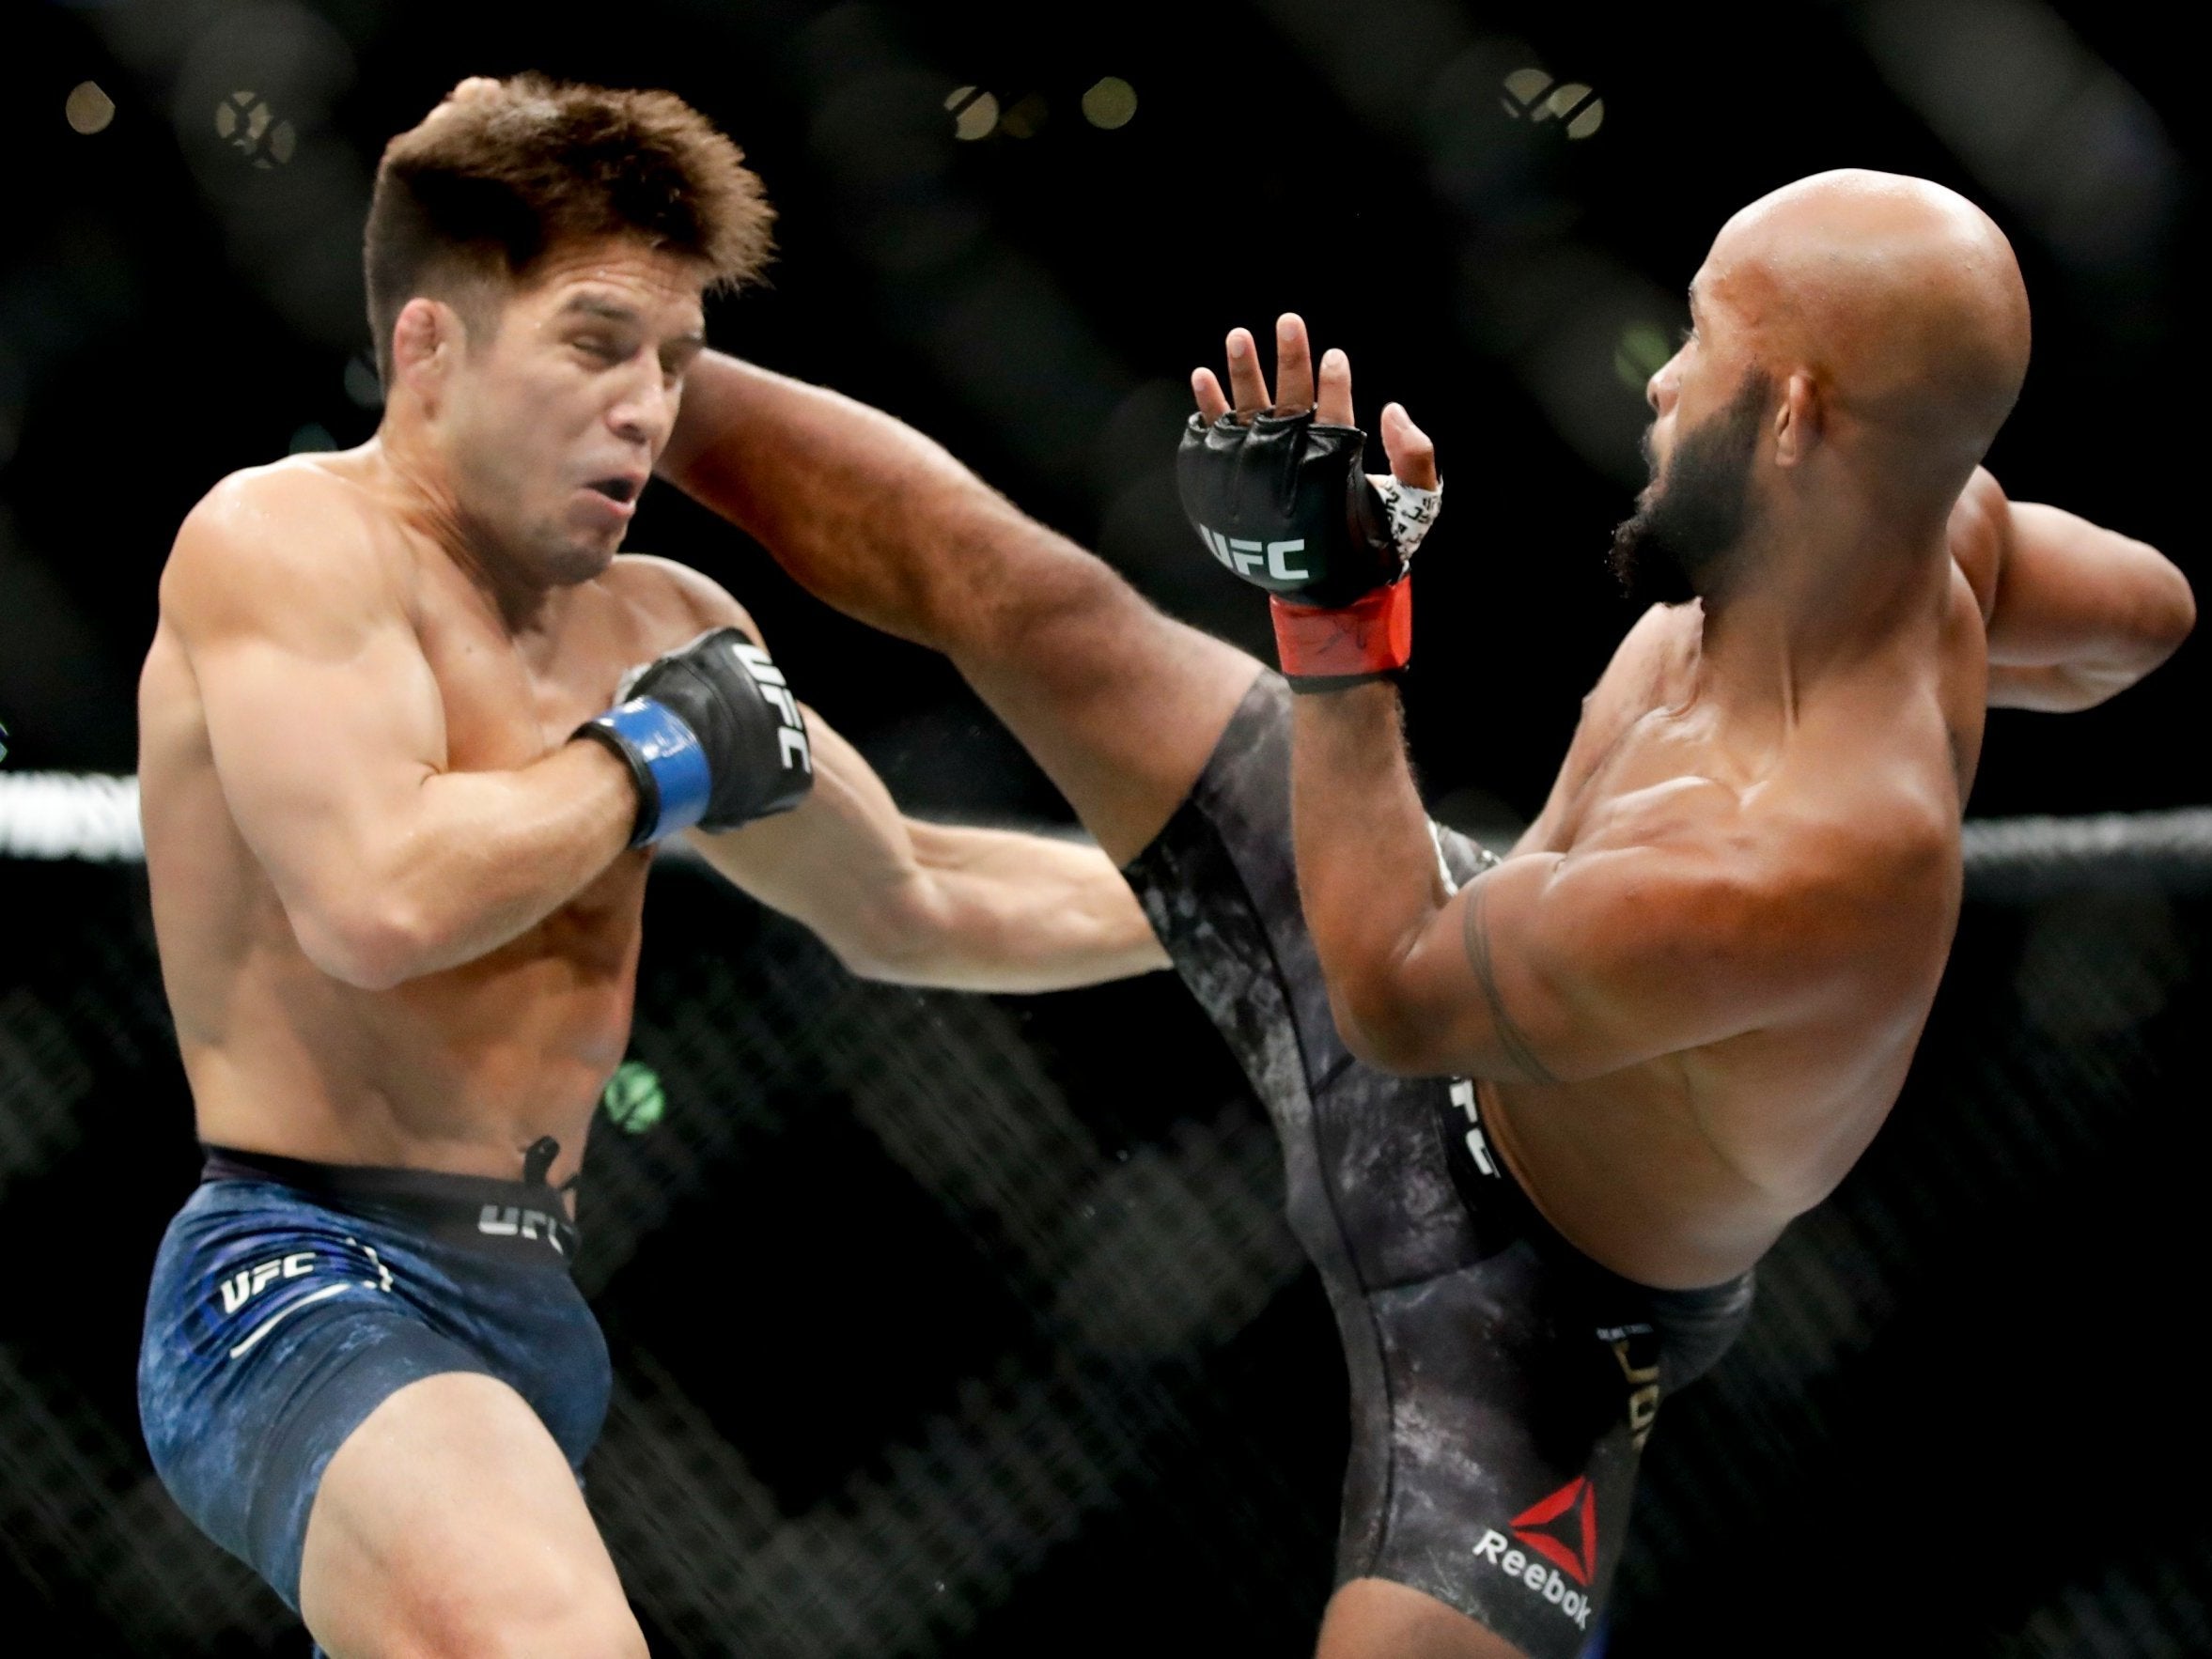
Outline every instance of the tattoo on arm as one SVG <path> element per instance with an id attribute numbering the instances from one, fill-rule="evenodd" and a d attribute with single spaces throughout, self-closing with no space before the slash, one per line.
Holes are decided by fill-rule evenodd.
<path id="1" fill-rule="evenodd" d="M 1535 1054 L 1527 1036 L 1505 1009 L 1496 985 L 1487 919 L 1487 880 L 1479 877 L 1472 884 L 1463 922 L 1463 942 L 1469 963 L 1482 989 L 1501 1046 L 1509 1061 L 1531 1081 L 1548 1084 L 1559 1082 Z"/>

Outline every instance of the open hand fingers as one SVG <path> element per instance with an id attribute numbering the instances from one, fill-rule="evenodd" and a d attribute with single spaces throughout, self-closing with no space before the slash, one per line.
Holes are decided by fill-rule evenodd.
<path id="1" fill-rule="evenodd" d="M 1315 405 L 1315 381 L 1307 331 L 1301 318 L 1294 313 L 1284 313 L 1277 320 L 1275 331 L 1277 375 L 1276 380 L 1277 407 L 1286 411 L 1300 411 Z"/>
<path id="2" fill-rule="evenodd" d="M 1439 475 L 1433 442 L 1414 424 L 1403 406 L 1394 402 L 1385 407 L 1381 418 L 1381 435 L 1393 475 L 1402 483 L 1429 490 L 1438 487 Z M 1326 386 L 1328 369 L 1325 360 L 1323 374 Z"/>
<path id="3" fill-rule="evenodd" d="M 1238 411 L 1262 411 L 1272 405 L 1253 334 L 1242 327 L 1230 331 L 1226 343 L 1230 391 Z"/>
<path id="4" fill-rule="evenodd" d="M 1351 386 L 1351 374 L 1348 358 L 1343 350 L 1332 348 L 1323 355 L 1320 366 L 1316 417 L 1323 424 L 1347 426 L 1355 424 Z"/>
<path id="5" fill-rule="evenodd" d="M 1211 369 L 1201 367 L 1192 372 L 1191 385 L 1199 414 L 1209 426 L 1229 411 L 1232 405 Z"/>

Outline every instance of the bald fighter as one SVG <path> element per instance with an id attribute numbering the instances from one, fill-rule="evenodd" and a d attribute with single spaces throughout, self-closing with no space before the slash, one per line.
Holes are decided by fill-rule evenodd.
<path id="1" fill-rule="evenodd" d="M 2005 239 L 1970 202 L 1922 181 L 1847 172 L 1802 181 L 1731 220 L 1692 286 L 1690 338 L 1650 383 L 1652 483 L 1616 541 L 1617 566 L 1644 591 L 1671 571 L 1678 590 L 1633 626 L 1594 692 L 1542 814 L 1503 860 L 1427 820 L 1407 767 L 1395 680 L 1411 648 L 1407 552 L 1437 508 L 1434 452 L 1401 408 L 1381 417 L 1392 478 L 1366 483 L 1343 354 L 1312 365 L 1302 324 L 1282 319 L 1272 395 L 1248 333 L 1230 334 L 1228 390 L 1205 370 L 1179 472 L 1201 539 L 1231 569 L 1271 590 L 1285 678 L 1151 610 L 1098 562 L 1023 517 L 923 438 L 839 397 L 720 358 L 703 364 L 664 465 L 684 487 L 755 533 L 808 587 L 864 620 L 945 651 L 1043 764 L 1135 886 L 1184 978 L 1235 1047 L 1283 1135 L 1292 1222 L 1331 1293 L 1350 1369 L 1354 1419 L 1336 1588 L 1318 1641 L 1325 1657 L 1577 1653 L 1619 1558 L 1638 1454 L 1663 1399 L 1712 1363 L 1742 1326 L 1759 1255 L 1852 1164 L 1893 1102 L 1940 975 L 1960 905 L 1959 826 L 1988 707 L 2085 708 L 2155 668 L 2193 625 L 2189 588 L 2156 550 L 2052 508 L 2011 504 L 1978 463 L 2017 394 L 2028 355 L 2028 303 Z M 1519 624 L 1452 618 L 1474 651 Z"/>
<path id="2" fill-rule="evenodd" d="M 206 1178 L 169 1227 L 153 1274 L 140 1366 L 141 1414 L 156 1469 L 190 1518 L 258 1572 L 333 1655 L 629 1655 L 645 1645 L 579 1491 L 578 1470 L 603 1420 L 611 1382 L 606 1344 L 570 1279 L 577 1172 L 597 1098 L 627 1046 L 650 849 L 680 832 L 729 878 L 812 927 L 858 972 L 915 983 L 1020 990 L 1079 984 L 1166 964 L 1125 883 L 1095 847 L 906 821 L 857 753 L 799 702 L 744 612 L 719 586 L 674 564 L 616 554 L 703 343 L 702 294 L 749 278 L 766 258 L 771 211 L 733 145 L 673 96 L 560 86 L 531 78 L 470 82 L 383 155 L 365 238 L 369 305 L 388 401 L 375 439 L 349 454 L 298 457 L 225 479 L 186 518 L 166 567 L 140 700 L 146 853 L 164 974 L 207 1156 Z"/>

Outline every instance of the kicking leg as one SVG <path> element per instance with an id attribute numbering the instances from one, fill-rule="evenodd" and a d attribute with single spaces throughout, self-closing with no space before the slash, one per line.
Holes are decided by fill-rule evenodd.
<path id="1" fill-rule="evenodd" d="M 1522 1659 L 1522 1651 L 1458 1611 L 1416 1589 L 1383 1578 L 1359 1578 L 1344 1584 L 1329 1601 L 1315 1659 Z"/>
<path id="2" fill-rule="evenodd" d="M 945 653 L 1045 769 L 1112 858 L 1125 862 L 1150 842 L 1189 791 L 1260 666 L 1248 655 L 1159 613 L 1101 561 L 1025 516 L 931 441 L 888 416 L 840 396 L 712 353 L 691 371 L 682 421 L 662 468 L 684 488 L 759 539 L 804 587 L 859 620 Z"/>
<path id="3" fill-rule="evenodd" d="M 530 1655 L 535 1659 L 643 1659 L 646 1646 L 563 1452 L 530 1407 L 508 1385 L 477 1372 L 447 1372 L 423 1378 L 388 1396 L 344 1441 L 324 1472 L 308 1521 L 299 1588 L 302 1615 L 319 1643 L 335 1658 Z"/>

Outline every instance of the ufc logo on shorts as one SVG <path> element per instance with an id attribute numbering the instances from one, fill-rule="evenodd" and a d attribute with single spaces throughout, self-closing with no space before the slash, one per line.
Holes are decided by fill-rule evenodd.
<path id="1" fill-rule="evenodd" d="M 811 774 L 811 752 L 803 722 L 785 676 L 764 651 L 742 641 L 732 641 L 731 649 L 750 674 L 766 700 L 778 709 L 783 725 L 778 734 L 781 763 L 788 769 L 795 759 L 800 769 Z"/>
<path id="2" fill-rule="evenodd" d="M 234 1314 L 276 1281 L 310 1275 L 315 1271 L 314 1258 L 310 1252 L 297 1252 L 257 1264 L 222 1281 L 219 1288 L 225 1314 Z"/>
<path id="3" fill-rule="evenodd" d="M 1453 1079 L 1449 1087 L 1450 1100 L 1465 1114 L 1469 1126 L 1465 1135 L 1465 1145 L 1475 1165 L 1485 1175 L 1497 1176 L 1498 1171 L 1479 1124 L 1474 1083 L 1468 1079 Z"/>
<path id="4" fill-rule="evenodd" d="M 555 1217 L 534 1208 L 484 1204 L 481 1209 L 477 1229 L 482 1234 L 513 1237 L 550 1242 L 559 1253 L 566 1255 Z"/>
<path id="5" fill-rule="evenodd" d="M 1304 538 L 1267 541 L 1226 537 L 1222 533 L 1200 527 L 1201 537 L 1216 559 L 1239 576 L 1248 576 L 1263 565 L 1270 579 L 1285 581 L 1309 581 L 1312 573 L 1306 568 L 1293 568 L 1288 565 L 1286 555 L 1302 552 L 1306 545 Z"/>

